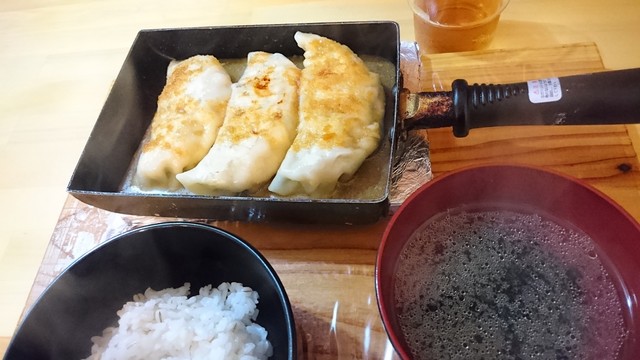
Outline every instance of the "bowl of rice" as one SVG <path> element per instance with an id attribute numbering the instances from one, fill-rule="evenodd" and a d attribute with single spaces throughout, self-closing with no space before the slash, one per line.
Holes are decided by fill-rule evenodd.
<path id="1" fill-rule="evenodd" d="M 294 359 L 297 354 L 295 324 L 292 309 L 283 285 L 267 259 L 247 242 L 230 233 L 209 225 L 186 222 L 168 222 L 140 227 L 107 241 L 77 260 L 58 276 L 28 311 L 7 348 L 6 359 Z"/>

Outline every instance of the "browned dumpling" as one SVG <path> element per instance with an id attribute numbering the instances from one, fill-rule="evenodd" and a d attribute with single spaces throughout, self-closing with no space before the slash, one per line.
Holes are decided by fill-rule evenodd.
<path id="1" fill-rule="evenodd" d="M 305 50 L 304 61 L 300 84 L 300 121 L 297 135 L 274 179 L 269 186 L 269 190 L 280 195 L 300 194 L 314 196 L 322 196 L 332 191 L 340 179 L 351 177 L 358 169 L 366 158 L 377 148 L 381 135 L 381 124 L 384 113 L 384 91 L 378 75 L 368 70 L 366 64 L 346 46 L 330 39 L 313 34 L 299 32 L 294 35 L 298 45 Z"/>
<path id="2" fill-rule="evenodd" d="M 143 190 L 161 189 L 166 190 L 174 190 L 180 188 L 176 175 L 192 168 L 205 156 L 213 144 L 224 119 L 227 104 L 231 91 L 231 79 L 220 63 L 214 56 L 198 55 L 182 61 L 171 63 L 167 72 L 167 82 L 158 100 L 158 106 L 147 138 L 143 144 L 135 171 L 133 185 Z"/>
<path id="3" fill-rule="evenodd" d="M 235 193 L 255 189 L 266 183 L 274 176 L 295 136 L 298 123 L 298 86 L 300 71 L 292 61 L 280 54 L 272 54 L 264 52 L 253 52 L 248 55 L 246 68 L 240 79 L 233 85 L 225 119 L 216 141 L 211 149 L 201 162 L 193 169 L 177 175 L 178 180 L 189 190 L 197 194 L 218 194 Z"/>

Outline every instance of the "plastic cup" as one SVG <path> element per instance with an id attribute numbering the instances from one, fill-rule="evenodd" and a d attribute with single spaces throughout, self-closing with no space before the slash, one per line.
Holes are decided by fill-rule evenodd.
<path id="1" fill-rule="evenodd" d="M 414 21 L 415 37 L 422 54 L 480 50 L 486 48 L 492 40 L 499 21 L 500 15 L 508 4 L 510 0 L 408 0 L 414 15 Z"/>

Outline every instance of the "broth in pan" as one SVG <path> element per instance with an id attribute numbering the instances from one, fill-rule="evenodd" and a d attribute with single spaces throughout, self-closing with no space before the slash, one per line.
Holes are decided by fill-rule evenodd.
<path id="1" fill-rule="evenodd" d="M 385 193 L 385 188 L 388 184 L 389 175 L 388 160 L 391 144 L 383 135 L 378 149 L 366 159 L 352 178 L 344 181 L 339 181 L 334 191 L 326 197 L 332 199 L 376 199 Z M 377 56 L 363 55 L 361 57 L 370 71 L 378 74 L 386 95 L 386 112 L 392 113 L 395 104 L 391 101 L 395 80 L 395 66 L 387 60 Z M 128 193 L 166 194 L 194 195 L 182 187 L 175 190 L 167 189 L 142 189 L 132 183 L 142 146 L 140 147 L 133 158 L 121 187 L 121 191 Z M 220 59 L 222 65 L 234 84 L 240 78 L 246 67 L 246 57 L 236 59 Z M 268 182 L 262 186 L 252 191 L 246 191 L 233 195 L 239 197 L 254 197 L 261 198 L 278 197 L 287 198 L 287 196 L 280 196 L 267 191 Z M 300 56 L 292 56 L 288 58 L 300 68 L 303 68 L 304 57 Z M 143 143 L 150 135 L 150 127 L 143 138 Z M 292 198 L 305 197 L 304 195 L 297 194 L 288 197 Z M 385 121 L 383 132 L 389 132 Z M 385 117 L 391 116 L 387 113 Z"/>

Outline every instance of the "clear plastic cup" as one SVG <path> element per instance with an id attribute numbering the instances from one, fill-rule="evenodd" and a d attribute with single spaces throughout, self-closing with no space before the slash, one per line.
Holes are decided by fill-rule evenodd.
<path id="1" fill-rule="evenodd" d="M 408 0 L 414 15 L 414 21 L 415 37 L 421 52 L 425 54 L 451 52 L 480 50 L 487 47 L 492 40 L 502 12 L 508 4 L 510 0 Z"/>

